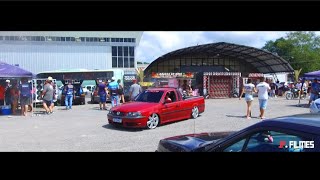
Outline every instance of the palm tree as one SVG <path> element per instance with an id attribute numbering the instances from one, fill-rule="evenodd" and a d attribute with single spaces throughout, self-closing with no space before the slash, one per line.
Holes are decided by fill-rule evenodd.
<path id="1" fill-rule="evenodd" d="M 136 69 L 139 80 L 139 82 L 144 82 L 144 76 L 145 78 L 144 73 L 144 72 L 142 68 L 138 68 Z"/>

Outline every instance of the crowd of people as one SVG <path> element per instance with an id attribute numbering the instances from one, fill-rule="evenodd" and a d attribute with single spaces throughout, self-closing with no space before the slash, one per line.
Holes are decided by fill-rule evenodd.
<path id="1" fill-rule="evenodd" d="M 27 116 L 28 109 L 32 109 L 32 86 L 30 82 L 28 82 L 28 79 L 22 77 L 20 85 L 17 80 L 13 81 L 11 85 L 11 80 L 9 80 L 1 81 L 0 88 L 0 106 L 9 106 L 11 107 L 11 111 L 13 115 L 17 115 L 18 106 L 20 100 L 21 110 L 21 115 L 26 116 Z"/>
<path id="2" fill-rule="evenodd" d="M 203 88 L 201 84 L 200 86 L 200 84 L 194 87 L 189 84 L 188 81 L 189 80 L 183 80 L 183 84 L 179 84 L 178 91 L 179 89 L 180 93 L 186 96 L 202 96 L 203 94 Z"/>
<path id="3" fill-rule="evenodd" d="M 0 81 L 0 107 L 5 105 L 10 106 L 12 115 L 17 115 L 18 106 L 20 101 L 21 111 L 21 115 L 26 116 L 29 111 L 32 111 L 33 105 L 33 101 L 32 96 L 35 90 L 30 81 L 29 83 L 27 78 L 22 78 L 20 85 L 17 80 L 11 84 L 11 80 Z M 100 80 L 98 87 L 98 93 L 100 97 L 100 101 L 99 105 L 101 110 L 106 110 L 106 105 L 107 95 L 109 99 L 110 97 L 112 107 L 119 106 L 121 100 L 123 104 L 125 102 L 123 86 L 121 84 L 121 80 L 116 81 L 115 77 L 112 77 L 110 81 L 106 81 Z M 54 104 L 55 92 L 53 86 L 54 86 L 52 77 L 48 77 L 45 82 L 41 95 L 42 103 L 45 114 L 49 115 L 53 113 L 54 108 Z M 71 110 L 72 108 L 73 101 L 75 98 L 75 89 L 73 85 L 69 82 L 64 88 L 66 110 Z M 133 101 L 138 94 L 142 92 L 142 88 L 137 82 L 137 80 L 133 80 L 133 83 L 130 88 L 129 93 L 129 101 Z"/>
<path id="4" fill-rule="evenodd" d="M 120 78 L 116 81 L 115 77 L 112 77 L 110 81 L 106 81 L 100 80 L 98 87 L 98 95 L 100 96 L 100 100 L 99 105 L 100 110 L 106 110 L 106 103 L 107 97 L 110 99 L 112 108 L 113 107 L 118 106 L 120 105 L 120 101 L 122 101 L 122 103 L 125 103 L 124 93 L 123 86 L 120 84 L 121 82 Z M 142 92 L 142 87 L 138 84 L 136 78 L 135 80 L 134 78 L 133 83 L 130 87 L 129 92 L 129 101 L 133 101 L 138 94 Z"/>
<path id="5" fill-rule="evenodd" d="M 279 82 L 275 83 L 272 81 L 269 83 L 266 82 L 266 78 L 261 78 L 260 83 L 255 86 L 249 78 L 246 84 L 244 84 L 242 91 L 239 98 L 240 101 L 244 93 L 245 95 L 245 100 L 247 104 L 246 118 L 249 119 L 251 118 L 251 110 L 253 99 L 253 95 L 254 93 L 258 93 L 259 106 L 260 112 L 259 118 L 264 119 L 265 119 L 264 113 L 267 108 L 268 99 L 274 97 L 278 97 L 276 96 L 281 94 L 284 93 L 279 90 L 287 91 L 286 90 L 285 88 L 279 88 Z M 309 81 L 303 82 L 299 80 L 296 84 L 294 84 L 290 85 L 288 90 L 291 88 L 296 88 L 298 91 L 300 97 L 301 90 L 302 91 L 305 89 L 308 93 L 310 97 L 308 105 L 308 108 L 313 100 L 314 101 L 320 97 L 319 92 L 320 94 L 320 84 L 318 80 L 314 78 L 313 82 Z"/>

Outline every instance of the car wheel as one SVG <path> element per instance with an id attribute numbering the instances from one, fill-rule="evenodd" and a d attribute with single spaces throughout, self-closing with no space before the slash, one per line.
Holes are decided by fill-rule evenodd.
<path id="1" fill-rule="evenodd" d="M 193 114 L 191 114 L 193 119 L 196 119 L 199 115 L 199 110 L 197 106 L 195 106 L 194 108 L 193 106 L 192 113 Z"/>
<path id="2" fill-rule="evenodd" d="M 154 113 L 150 115 L 147 122 L 147 127 L 150 129 L 155 129 L 158 125 L 160 121 L 159 116 L 155 113 Z"/>

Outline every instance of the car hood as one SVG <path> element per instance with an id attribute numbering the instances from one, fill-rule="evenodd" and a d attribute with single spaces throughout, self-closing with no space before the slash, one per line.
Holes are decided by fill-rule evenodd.
<path id="1" fill-rule="evenodd" d="M 167 152 L 187 152 L 196 151 L 202 147 L 206 146 L 206 145 L 215 143 L 221 139 L 235 132 L 233 131 L 228 131 L 226 132 L 205 133 L 197 134 L 191 134 L 172 137 L 164 139 L 159 141 L 158 151 Z"/>
<path id="2" fill-rule="evenodd" d="M 127 103 L 123 104 L 120 106 L 115 107 L 111 109 L 112 111 L 129 112 L 136 112 L 147 109 L 152 108 L 158 105 L 158 103 L 154 103 L 140 102 L 129 102 L 131 103 Z"/>

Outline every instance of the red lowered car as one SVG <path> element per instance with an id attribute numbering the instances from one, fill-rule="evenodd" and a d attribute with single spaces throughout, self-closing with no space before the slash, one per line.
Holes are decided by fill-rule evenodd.
<path id="1" fill-rule="evenodd" d="M 134 102 L 127 103 L 117 107 L 111 109 L 108 114 L 108 123 L 115 125 L 120 125 L 124 127 L 146 128 L 153 129 L 157 127 L 158 125 L 170 122 L 182 120 L 192 118 L 197 118 L 200 113 L 204 112 L 205 108 L 205 103 L 203 97 L 183 97 L 180 92 L 173 88 L 153 88 L 145 90 L 136 97 Z"/>

